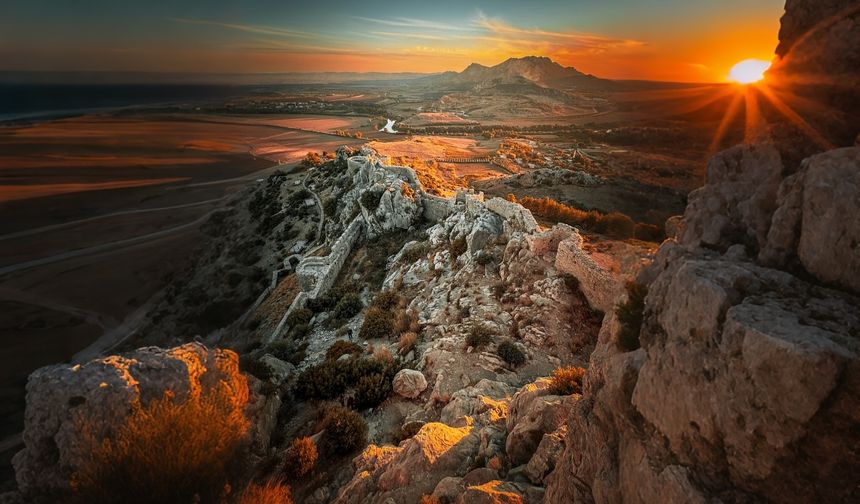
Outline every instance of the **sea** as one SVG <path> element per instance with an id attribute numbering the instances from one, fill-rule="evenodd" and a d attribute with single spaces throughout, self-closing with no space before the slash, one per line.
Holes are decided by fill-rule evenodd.
<path id="1" fill-rule="evenodd" d="M 273 90 L 281 86 L 194 84 L 24 84 L 0 82 L 0 123 L 25 122 L 76 116 L 90 113 L 134 107 L 204 103 Z"/>

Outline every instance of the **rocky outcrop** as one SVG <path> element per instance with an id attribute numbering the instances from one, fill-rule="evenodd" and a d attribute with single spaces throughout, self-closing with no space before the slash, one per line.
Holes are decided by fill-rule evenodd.
<path id="1" fill-rule="evenodd" d="M 61 494 L 69 489 L 70 476 L 89 460 L 88 439 L 104 439 L 122 424 L 134 407 L 162 398 L 166 392 L 173 394 L 176 401 L 183 401 L 214 388 L 225 389 L 236 407 L 243 408 L 254 424 L 267 423 L 274 418 L 266 415 L 267 408 L 261 398 L 250 392 L 247 379 L 239 370 L 237 355 L 233 351 L 207 348 L 195 342 L 171 349 L 144 348 L 128 354 L 97 359 L 81 365 L 57 365 L 44 367 L 34 372 L 28 379 L 24 437 L 25 448 L 15 456 L 13 462 L 20 491 L 26 496 Z M 268 429 L 252 427 L 253 434 L 267 438 L 255 440 L 260 444 L 267 444 Z"/>

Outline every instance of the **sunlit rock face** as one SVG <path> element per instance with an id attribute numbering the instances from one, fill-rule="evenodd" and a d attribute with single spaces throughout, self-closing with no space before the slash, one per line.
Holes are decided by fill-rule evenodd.
<path id="1" fill-rule="evenodd" d="M 68 490 L 71 475 L 89 461 L 91 441 L 109 438 L 135 408 L 160 399 L 168 392 L 178 402 L 187 401 L 211 390 L 220 390 L 229 402 L 225 407 L 240 410 L 251 416 L 261 416 L 262 408 L 258 397 L 250 392 L 247 379 L 239 370 L 238 356 L 230 350 L 210 349 L 195 342 L 171 349 L 145 348 L 127 354 L 97 359 L 82 365 L 51 365 L 35 371 L 28 379 L 24 439 L 25 448 L 13 458 L 20 491 L 26 496 L 61 494 Z M 256 433 L 260 430 L 254 425 L 249 428 Z"/>

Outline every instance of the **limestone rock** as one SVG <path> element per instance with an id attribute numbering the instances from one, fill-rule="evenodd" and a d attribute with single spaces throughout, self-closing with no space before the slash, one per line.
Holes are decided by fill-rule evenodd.
<path id="1" fill-rule="evenodd" d="M 787 0 L 779 34 L 780 41 L 776 50 L 777 58 L 767 77 L 795 95 L 814 100 L 825 105 L 828 112 L 808 119 L 812 127 L 823 134 L 837 146 L 851 145 L 860 125 L 860 103 L 856 91 L 860 85 L 860 52 L 856 51 L 860 43 L 860 22 L 857 15 L 859 7 L 854 0 Z"/>
<path id="2" fill-rule="evenodd" d="M 428 384 L 426 379 L 423 374 L 419 371 L 408 369 L 402 369 L 393 377 L 393 390 L 400 396 L 408 398 L 416 398 L 426 389 Z"/>
<path id="3" fill-rule="evenodd" d="M 638 251 L 633 247 L 621 242 L 607 242 L 602 244 L 602 249 L 588 250 L 581 234 L 573 229 L 570 237 L 558 243 L 555 267 L 560 273 L 569 274 L 578 280 L 579 288 L 593 308 L 606 312 L 612 311 L 618 298 L 625 292 L 625 283 L 636 274 L 641 262 Z"/>

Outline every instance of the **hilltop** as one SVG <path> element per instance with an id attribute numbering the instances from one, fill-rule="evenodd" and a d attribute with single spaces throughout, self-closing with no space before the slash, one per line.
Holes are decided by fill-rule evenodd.
<path id="1" fill-rule="evenodd" d="M 547 57 L 529 56 L 520 58 L 512 58 L 490 67 L 475 63 L 471 64 L 461 72 L 447 72 L 437 76 L 433 76 L 423 79 L 428 83 L 436 86 L 467 90 L 496 90 L 513 93 L 532 92 L 545 93 L 551 89 L 563 90 L 567 89 L 588 90 L 608 88 L 613 82 L 583 73 L 572 67 L 565 67 Z"/>

